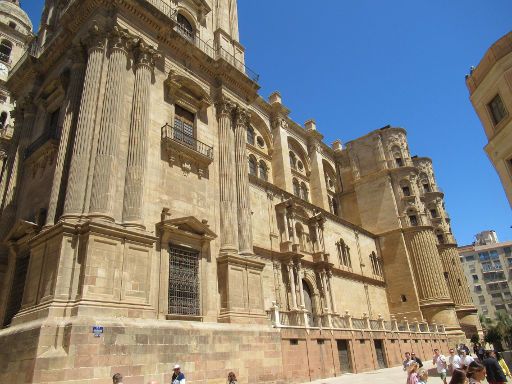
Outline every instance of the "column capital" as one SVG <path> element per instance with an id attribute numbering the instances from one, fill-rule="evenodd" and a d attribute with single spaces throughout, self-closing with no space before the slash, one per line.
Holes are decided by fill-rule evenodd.
<path id="1" fill-rule="evenodd" d="M 96 50 L 104 50 L 105 46 L 107 33 L 105 29 L 97 23 L 93 23 L 90 27 L 86 36 L 83 42 L 89 52 Z"/>
<path id="2" fill-rule="evenodd" d="M 116 25 L 112 29 L 109 34 L 109 42 L 111 51 L 121 51 L 127 54 L 134 47 L 136 40 L 134 36 L 129 33 L 127 29 L 123 29 Z"/>
<path id="3" fill-rule="evenodd" d="M 247 128 L 249 125 L 251 114 L 249 110 L 240 106 L 236 106 L 234 110 L 235 116 L 235 122 L 236 126 L 242 126 Z"/>
<path id="4" fill-rule="evenodd" d="M 155 64 L 155 60 L 161 55 L 153 47 L 147 44 L 141 39 L 135 44 L 134 51 L 135 59 L 135 63 L 136 67 L 144 66 L 153 69 Z"/>
<path id="5" fill-rule="evenodd" d="M 230 117 L 235 109 L 236 108 L 236 104 L 228 98 L 222 97 L 222 98 L 218 100 L 215 104 L 217 113 L 217 118 L 226 117 Z"/>

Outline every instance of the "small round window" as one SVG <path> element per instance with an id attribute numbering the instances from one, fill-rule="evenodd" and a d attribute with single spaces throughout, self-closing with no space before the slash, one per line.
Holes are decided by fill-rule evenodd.
<path id="1" fill-rule="evenodd" d="M 297 165 L 300 171 L 301 169 L 301 172 L 304 168 L 304 167 L 303 163 L 299 160 L 297 163 Z"/>
<path id="2" fill-rule="evenodd" d="M 262 137 L 260 136 L 258 136 L 257 139 L 257 143 L 259 147 L 263 148 L 265 147 L 265 143 Z"/>

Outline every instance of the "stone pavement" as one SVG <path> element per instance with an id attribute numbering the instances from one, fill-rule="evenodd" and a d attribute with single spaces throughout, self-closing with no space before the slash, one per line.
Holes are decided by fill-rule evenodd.
<path id="1" fill-rule="evenodd" d="M 399 367 L 395 367 L 362 373 L 354 374 L 347 374 L 337 377 L 317 380 L 312 382 L 314 384 L 365 384 L 369 383 L 374 384 L 406 384 L 406 374 L 400 365 Z M 433 375 L 429 379 L 428 384 L 443 384 L 440 378 Z M 424 363 L 424 368 L 431 368 L 431 362 Z M 429 369 L 429 373 L 433 373 L 433 370 Z"/>

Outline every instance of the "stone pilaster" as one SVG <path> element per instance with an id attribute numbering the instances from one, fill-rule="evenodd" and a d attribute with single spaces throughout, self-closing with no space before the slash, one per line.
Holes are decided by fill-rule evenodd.
<path id="1" fill-rule="evenodd" d="M 17 131 L 13 140 L 13 147 L 14 149 L 12 162 L 10 166 L 10 171 L 6 180 L 6 188 L 3 206 L 2 218 L 0 222 L 0 236 L 3 237 L 11 226 L 16 216 L 16 202 L 21 181 L 23 174 L 23 162 L 26 149 L 29 143 L 33 126 L 35 121 L 36 109 L 31 100 L 28 100 L 23 107 L 23 115 L 22 124 L 16 127 Z"/>
<path id="2" fill-rule="evenodd" d="M 301 308 L 303 309 L 305 308 L 305 304 L 304 291 L 302 282 L 303 278 L 303 271 L 301 262 L 299 261 L 297 264 L 296 268 L 297 274 L 297 283 L 299 288 L 300 304 Z"/>
<path id="3" fill-rule="evenodd" d="M 61 195 L 61 191 L 65 191 L 66 185 L 66 180 L 62 178 L 65 171 L 66 159 L 70 159 L 70 151 L 72 150 L 74 135 L 74 129 L 76 122 L 80 105 L 80 100 L 84 83 L 85 71 L 85 64 L 83 48 L 77 45 L 72 53 L 72 57 L 73 63 L 71 69 L 70 79 L 65 100 L 64 105 L 61 139 L 60 140 L 55 170 L 49 204 L 47 215 L 46 226 L 52 226 L 56 219 L 57 206 Z"/>
<path id="4" fill-rule="evenodd" d="M 323 158 L 321 152 L 321 142 L 314 140 L 309 144 L 309 154 L 311 161 L 311 174 L 310 178 L 311 182 L 311 202 L 327 211 L 330 211 L 328 199 L 327 188 L 325 178 L 325 173 L 323 165 Z"/>
<path id="5" fill-rule="evenodd" d="M 388 168 L 387 166 L 387 162 L 385 154 L 381 135 L 377 135 L 375 139 L 376 143 L 376 152 L 377 161 L 379 165 L 379 169 L 383 170 Z"/>
<path id="6" fill-rule="evenodd" d="M 227 99 L 223 99 L 216 105 L 219 130 L 219 163 L 220 185 L 220 222 L 221 228 L 220 251 L 225 254 L 238 252 L 238 239 L 236 203 L 236 187 L 234 149 L 234 134 L 232 126 L 233 116 L 234 104 Z"/>
<path id="7" fill-rule="evenodd" d="M 128 33 L 116 26 L 110 35 L 110 52 L 105 89 L 105 94 L 101 119 L 91 192 L 90 215 L 114 222 L 113 209 L 116 190 L 117 156 L 124 89 L 125 82 L 124 78 L 127 74 L 127 66 L 130 41 Z"/>
<path id="8" fill-rule="evenodd" d="M 88 58 L 80 107 L 74 144 L 64 208 L 64 216 L 80 216 L 83 212 L 84 202 L 87 185 L 87 177 L 90 160 L 92 141 L 95 129 L 98 98 L 101 86 L 102 72 L 106 38 L 100 29 L 95 25 L 90 31 L 87 42 L 88 44 Z"/>
<path id="9" fill-rule="evenodd" d="M 135 81 L 131 121 L 125 184 L 123 210 L 123 224 L 128 225 L 143 226 L 143 217 L 142 210 L 147 150 L 147 141 L 149 121 L 150 91 L 151 85 L 152 73 L 156 51 L 140 41 L 135 51 Z"/>
<path id="10" fill-rule="evenodd" d="M 287 265 L 289 284 L 290 282 L 290 288 L 291 300 L 292 300 L 291 304 L 292 310 L 293 310 L 297 309 L 296 290 L 295 282 L 295 278 L 293 268 L 293 262 L 290 261 Z"/>
<path id="11" fill-rule="evenodd" d="M 249 112 L 241 108 L 237 108 L 235 112 L 235 153 L 236 175 L 237 197 L 238 229 L 239 251 L 240 255 L 249 255 L 253 253 L 250 203 L 248 174 L 247 167 L 247 160 L 246 145 L 247 129 L 249 122 L 250 116 Z"/>

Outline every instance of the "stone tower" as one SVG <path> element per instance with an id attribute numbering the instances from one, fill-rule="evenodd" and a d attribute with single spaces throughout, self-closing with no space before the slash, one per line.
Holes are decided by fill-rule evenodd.
<path id="1" fill-rule="evenodd" d="M 345 187 L 341 201 L 343 215 L 378 235 L 384 261 L 384 269 L 389 286 L 388 297 L 391 311 L 398 317 L 416 318 L 446 324 L 453 337 L 465 339 L 460 326 L 473 328 L 475 332 L 480 326 L 457 253 L 457 246 L 450 229 L 450 220 L 444 208 L 443 195 L 435 180 L 431 159 L 411 157 L 404 129 L 385 127 L 347 144 L 346 150 L 338 155 L 341 162 L 343 183 Z"/>

